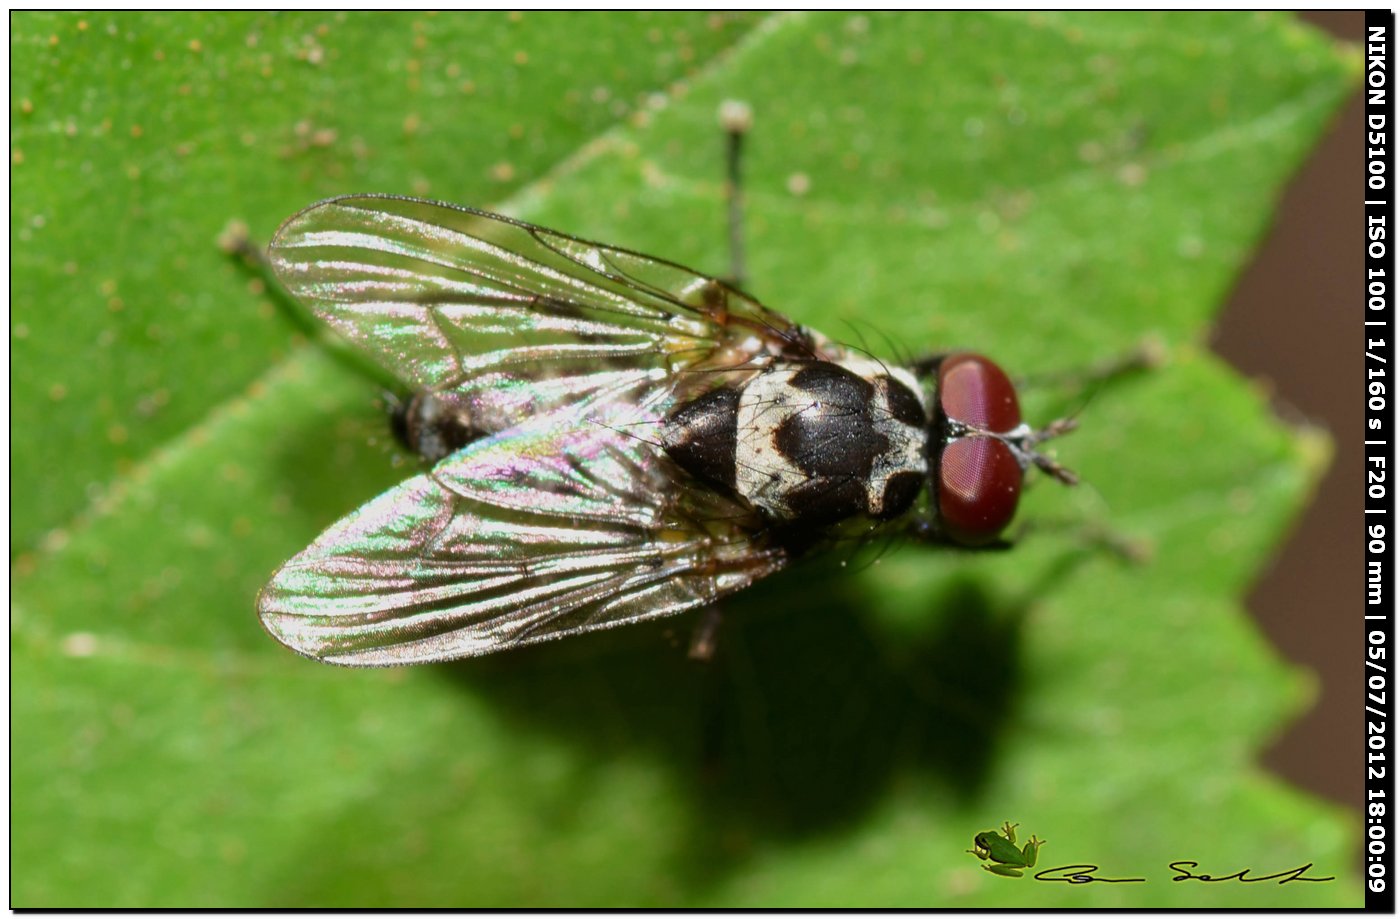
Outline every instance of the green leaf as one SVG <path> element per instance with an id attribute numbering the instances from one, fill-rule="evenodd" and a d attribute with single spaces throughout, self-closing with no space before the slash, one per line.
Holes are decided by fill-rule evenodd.
<path id="1" fill-rule="evenodd" d="M 1360 906 L 1356 820 L 1259 772 L 1256 751 L 1308 699 L 1308 679 L 1283 666 L 1240 610 L 1239 597 L 1305 499 L 1329 453 L 1319 436 L 1282 427 L 1253 389 L 1202 349 L 1212 314 L 1267 223 L 1274 196 L 1358 75 L 1358 57 L 1285 17 L 1254 14 L 659 15 L 25 14 L 12 22 L 13 473 L 12 632 L 12 859 L 15 906 Z M 447 666 L 367 673 L 319 666 L 288 654 L 257 628 L 252 599 L 268 574 L 325 526 L 412 471 L 390 448 L 371 382 L 292 334 L 257 283 L 214 246 L 222 226 L 241 218 L 264 240 L 281 220 L 314 199 L 345 191 L 406 192 L 486 206 L 719 273 L 725 268 L 718 102 L 743 97 L 758 116 L 747 146 L 750 285 L 771 307 L 888 356 L 968 346 L 1030 376 L 1097 365 L 1156 335 L 1170 355 L 1166 367 L 1103 388 L 1056 451 L 1089 485 L 1032 489 L 1021 515 L 1039 526 L 1015 551 L 987 556 L 907 547 L 860 566 L 820 557 L 727 603 L 719 659 L 699 668 L 683 655 L 693 616 Z M 1011 819 L 1046 841 L 1037 868 L 1087 861 L 1146 883 L 1072 886 L 990 876 L 967 852 L 974 834 Z M 1167 863 L 1181 858 L 1215 874 L 1311 868 L 1326 884 L 1173 883 Z M 1041 421 L 1080 403 L 1072 387 L 1029 387 L 1028 416 Z M 1108 527 L 1153 551 L 1136 566 L 1092 546 L 1084 534 Z"/>

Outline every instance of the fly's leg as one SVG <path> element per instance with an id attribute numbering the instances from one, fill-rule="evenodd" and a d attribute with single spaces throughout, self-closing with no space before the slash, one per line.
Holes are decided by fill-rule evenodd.
<path id="1" fill-rule="evenodd" d="M 407 401 L 408 397 L 401 395 L 403 384 L 365 355 L 336 335 L 301 302 L 284 291 L 278 281 L 265 247 L 253 241 L 247 225 L 240 221 L 231 221 L 219 235 L 217 242 L 220 249 L 254 275 L 259 292 L 272 291 L 271 300 L 283 315 L 304 338 L 317 344 L 333 357 L 359 374 L 377 382 L 386 395 L 385 400 L 392 412 L 399 403 Z"/>
<path id="2" fill-rule="evenodd" d="M 1066 533 L 1085 550 L 1091 553 L 1105 552 L 1124 563 L 1135 566 L 1149 563 L 1155 555 L 1155 546 L 1151 540 L 1133 536 L 1113 529 L 1102 522 L 1058 521 L 1041 519 L 1036 521 L 1027 520 L 1017 525 L 1014 534 L 1006 541 L 1006 546 L 1010 547 L 1035 534 L 1056 533 Z"/>
<path id="3" fill-rule="evenodd" d="M 721 327 L 728 325 L 729 319 L 727 286 L 742 290 L 746 279 L 743 239 L 743 200 L 741 182 L 741 162 L 744 136 L 752 125 L 752 111 L 746 103 L 734 100 L 725 100 L 720 106 L 718 120 L 725 133 L 726 153 L 726 173 L 725 188 L 729 258 L 729 274 L 720 281 L 712 280 L 699 290 L 697 305 L 712 322 Z"/>
<path id="4" fill-rule="evenodd" d="M 738 100 L 727 100 L 720 105 L 719 120 L 726 136 L 726 183 L 727 217 L 730 264 L 728 283 L 737 288 L 743 289 L 746 281 L 746 271 L 743 240 L 743 200 L 741 162 L 744 136 L 753 125 L 753 112 L 748 104 Z"/>
<path id="5" fill-rule="evenodd" d="M 692 636 L 688 657 L 693 660 L 707 663 L 713 659 L 718 644 L 718 632 L 723 617 L 719 606 L 713 604 L 704 610 Z"/>
<path id="6" fill-rule="evenodd" d="M 270 262 L 263 247 L 254 244 L 251 240 L 249 228 L 244 222 L 235 220 L 228 223 L 220 234 L 217 241 L 219 248 L 227 254 L 238 258 L 258 273 L 269 278 L 275 276 Z"/>
<path id="7" fill-rule="evenodd" d="M 1052 423 L 1036 435 L 1037 440 L 1047 439 L 1077 427 L 1077 417 L 1104 386 L 1114 384 L 1138 373 L 1155 370 L 1167 361 L 1166 344 L 1159 338 L 1150 336 L 1128 351 L 1081 370 L 1034 375 L 1025 381 L 1031 387 L 1063 386 L 1080 390 L 1080 405 L 1068 416 Z M 1028 521 L 1021 524 L 1013 541 L 1018 541 L 1034 529 L 1051 530 L 1070 530 L 1078 542 L 1090 552 L 1105 552 L 1128 564 L 1137 565 L 1150 563 L 1156 549 L 1150 541 L 1121 532 L 1101 522 L 1056 523 L 1041 520 L 1034 523 Z M 1085 491 L 1102 505 L 1103 499 L 1091 485 Z"/>
<path id="8" fill-rule="evenodd" d="M 1051 371 L 1015 377 L 1016 390 L 1036 390 L 1054 387 L 1073 388 L 1090 394 L 1075 411 L 1067 417 L 1056 421 L 1042 431 L 1042 439 L 1049 439 L 1074 429 L 1076 418 L 1100 387 L 1140 372 L 1157 369 L 1167 361 L 1167 347 L 1159 337 L 1147 337 L 1127 351 L 1086 368 Z M 942 361 L 957 352 L 940 352 L 922 358 L 914 362 L 911 368 L 916 376 L 934 375 Z"/>
<path id="9" fill-rule="evenodd" d="M 1165 363 L 1168 357 L 1166 344 L 1159 337 L 1152 336 L 1145 338 L 1132 348 L 1125 352 L 1086 368 L 1044 372 L 1019 378 L 1016 384 L 1032 388 L 1065 387 L 1090 392 L 1090 396 L 1102 385 L 1142 371 L 1157 369 Z"/>
<path id="10" fill-rule="evenodd" d="M 281 311 L 296 328 L 307 338 L 314 341 L 331 342 L 328 346 L 334 350 L 337 346 L 342 346 L 338 339 L 332 339 L 324 327 L 301 302 L 285 294 L 277 281 L 275 272 L 264 246 L 253 242 L 246 224 L 239 221 L 231 221 L 218 237 L 218 246 L 228 255 L 236 259 L 268 289 L 274 292 L 273 299 Z"/>
<path id="11" fill-rule="evenodd" d="M 955 550 L 976 553 L 1012 550 L 1026 540 L 1046 536 L 1060 536 L 1067 542 L 1068 551 L 1061 564 L 1065 570 L 1091 558 L 1107 555 L 1128 566 L 1148 565 L 1155 556 L 1155 543 L 1150 539 L 1121 532 L 1100 521 L 1077 519 L 1039 519 L 1018 521 L 1009 533 L 994 542 L 977 546 L 952 546 Z M 912 539 L 947 547 L 946 538 L 922 521 L 910 529 L 909 534 Z"/>
<path id="12" fill-rule="evenodd" d="M 729 325 L 731 318 L 728 307 L 729 288 L 745 291 L 747 283 L 744 226 L 745 200 L 743 190 L 742 160 L 745 136 L 753 126 L 753 111 L 746 102 L 731 99 L 721 103 L 718 114 L 719 123 L 724 132 L 726 169 L 725 189 L 729 263 L 729 274 L 720 281 L 712 282 L 700 291 L 698 306 L 712 322 L 722 327 Z M 761 335 L 781 339 L 782 356 L 801 360 L 825 358 L 811 333 L 803 327 L 791 324 L 784 320 L 770 324 L 748 317 L 743 323 Z"/>

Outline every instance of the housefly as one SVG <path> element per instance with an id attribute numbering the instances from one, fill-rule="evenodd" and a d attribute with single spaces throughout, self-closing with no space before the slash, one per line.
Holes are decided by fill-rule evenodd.
<path id="1" fill-rule="evenodd" d="M 1002 369 L 982 354 L 954 352 L 895 367 L 833 342 L 760 304 L 736 286 L 654 257 L 581 239 L 486 212 L 410 198 L 366 195 L 323 200 L 286 221 L 268 248 L 273 270 L 291 293 L 413 393 L 396 408 L 396 430 L 431 467 L 349 514 L 276 572 L 257 600 L 262 622 L 275 638 L 301 654 L 337 664 L 371 666 L 444 661 L 657 618 L 713 603 L 823 546 L 882 533 L 965 547 L 998 546 L 1032 465 L 1068 484 L 1074 476 L 1038 450 L 1039 443 L 1073 426 L 1062 420 L 1037 431 L 1022 420 L 1014 387 Z"/>

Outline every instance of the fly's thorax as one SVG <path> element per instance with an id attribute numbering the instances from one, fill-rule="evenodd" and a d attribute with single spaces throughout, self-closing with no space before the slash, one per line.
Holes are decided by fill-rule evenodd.
<path id="1" fill-rule="evenodd" d="M 663 443 L 671 458 L 697 478 L 732 490 L 777 524 L 824 526 L 861 515 L 884 521 L 899 516 L 911 507 L 928 478 L 926 454 L 928 414 L 912 374 L 859 358 L 849 360 L 776 362 L 745 380 L 710 391 L 675 408 L 665 422 Z"/>

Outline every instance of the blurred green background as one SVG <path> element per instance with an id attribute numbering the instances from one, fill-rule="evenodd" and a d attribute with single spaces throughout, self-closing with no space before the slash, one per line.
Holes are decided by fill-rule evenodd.
<path id="1" fill-rule="evenodd" d="M 12 482 L 12 906 L 1359 906 L 1358 820 L 1262 773 L 1256 751 L 1309 700 L 1309 680 L 1281 664 L 1238 605 L 1328 460 L 1326 439 L 1279 423 L 1262 395 L 1204 349 L 1213 314 L 1269 220 L 1274 197 L 1359 75 L 1358 54 L 1285 16 L 1148 14 L 746 15 L 21 14 L 12 18 Z M 330 523 L 414 469 L 389 445 L 374 386 L 293 333 L 261 283 L 215 246 L 231 220 L 265 240 L 283 218 L 319 197 L 358 190 L 415 194 L 488 207 L 716 272 L 725 270 L 718 102 L 744 98 L 757 112 L 748 157 L 750 287 L 775 309 L 881 353 L 975 347 L 1031 379 L 1102 362 L 1155 335 L 1170 352 L 1165 368 L 1102 390 L 1058 452 L 1089 487 L 1033 489 L 1022 510 L 1037 527 L 1017 550 L 991 557 L 905 548 L 878 559 L 819 558 L 728 603 L 718 660 L 701 668 L 683 655 L 693 616 L 450 666 L 363 673 L 318 666 L 282 650 L 258 629 L 252 599 L 269 573 Z M 1092 862 L 1145 883 L 1077 886 L 992 877 L 966 852 L 974 834 L 1010 819 L 1047 840 L 1041 865 Z M 1327 884 L 1172 883 L 1168 861 L 1195 859 L 1203 871 L 1271 873 L 1311 862 Z M 1153 550 L 1139 566 L 1092 547 L 1083 534 L 1105 525 Z M 1078 407 L 1078 392 L 1049 383 L 1026 395 L 1032 420 Z"/>

